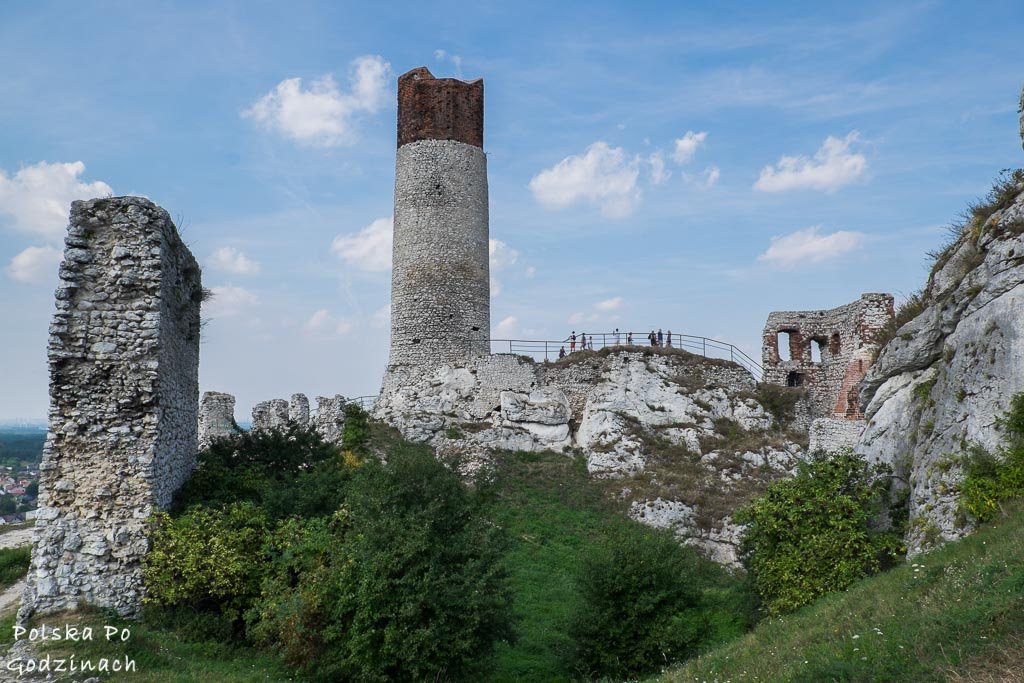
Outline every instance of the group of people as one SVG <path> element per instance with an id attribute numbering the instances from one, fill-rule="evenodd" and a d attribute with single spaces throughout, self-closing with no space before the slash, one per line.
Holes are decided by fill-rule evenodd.
<path id="1" fill-rule="evenodd" d="M 588 336 L 584 331 L 578 338 L 574 329 L 568 337 L 569 349 L 568 353 L 594 349 L 594 335 Z M 659 328 L 656 333 L 653 328 L 647 337 L 651 347 L 673 348 L 673 334 L 670 330 L 665 333 Z M 603 340 L 607 343 L 607 336 L 611 337 L 612 346 L 618 346 L 622 344 L 622 333 L 616 328 L 610 335 L 602 334 Z M 633 346 L 633 333 L 628 331 L 625 335 L 625 342 L 627 346 Z M 558 358 L 563 358 L 567 355 L 564 345 L 560 348 Z"/>

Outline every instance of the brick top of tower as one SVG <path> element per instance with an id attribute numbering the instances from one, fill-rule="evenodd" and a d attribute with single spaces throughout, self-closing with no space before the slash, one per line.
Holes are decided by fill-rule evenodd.
<path id="1" fill-rule="evenodd" d="M 483 81 L 479 79 L 468 82 L 456 79 L 434 77 L 426 67 L 419 67 L 400 76 L 398 80 L 398 146 L 424 139 L 443 140 L 452 140 L 483 148 Z"/>

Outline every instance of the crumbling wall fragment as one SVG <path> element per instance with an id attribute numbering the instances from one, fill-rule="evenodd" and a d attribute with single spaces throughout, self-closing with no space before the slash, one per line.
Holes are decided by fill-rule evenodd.
<path id="1" fill-rule="evenodd" d="M 41 466 L 39 506 L 33 552 L 19 618 L 63 610 L 85 603 L 113 609 L 124 616 L 136 613 L 143 597 L 142 559 L 147 550 L 146 517 L 169 506 L 172 495 L 194 469 L 197 449 L 199 332 L 202 291 L 199 266 L 181 240 L 167 212 L 142 197 L 117 197 L 73 202 L 48 348 L 50 379 L 49 429 Z"/>
<path id="2" fill-rule="evenodd" d="M 238 427 L 234 418 L 234 412 L 236 400 L 233 395 L 225 393 L 208 391 L 202 395 L 199 410 L 198 439 L 200 451 L 206 448 L 214 441 L 238 433 Z"/>

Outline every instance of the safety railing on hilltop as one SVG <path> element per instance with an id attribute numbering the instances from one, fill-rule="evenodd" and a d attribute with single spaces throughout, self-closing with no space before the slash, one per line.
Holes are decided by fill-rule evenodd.
<path id="1" fill-rule="evenodd" d="M 680 349 L 705 357 L 732 361 L 744 368 L 758 381 L 763 381 L 763 367 L 739 348 L 727 342 L 700 336 L 673 333 L 664 335 L 660 348 L 671 348 Z M 530 356 L 536 360 L 547 361 L 557 360 L 563 348 L 567 356 L 574 352 L 569 338 L 560 340 L 490 339 L 491 353 L 508 353 Z M 619 347 L 640 349 L 651 347 L 648 337 L 649 332 L 632 333 L 632 344 L 629 343 L 631 332 L 599 332 L 586 334 L 586 350 L 599 350 L 612 347 Z M 583 351 L 583 334 L 576 335 L 575 352 Z"/>
<path id="2" fill-rule="evenodd" d="M 363 409 L 368 411 L 372 409 L 378 397 L 377 395 L 368 395 L 345 399 L 345 403 L 354 403 L 358 405 Z"/>

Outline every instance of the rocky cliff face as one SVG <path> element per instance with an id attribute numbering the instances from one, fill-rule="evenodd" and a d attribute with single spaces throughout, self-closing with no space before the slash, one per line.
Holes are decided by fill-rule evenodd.
<path id="1" fill-rule="evenodd" d="M 1024 238 L 1024 185 L 1007 184 L 990 217 L 977 216 L 938 261 L 923 293 L 921 312 L 899 329 L 894 338 L 884 347 L 862 383 L 861 400 L 869 423 L 854 451 L 873 460 L 890 463 L 909 488 L 910 525 L 907 538 L 910 555 L 917 553 L 938 542 L 959 538 L 971 529 L 971 521 L 958 511 L 957 494 L 964 456 L 972 443 L 994 450 L 1002 440 L 997 424 L 1014 394 L 1024 390 Z"/>
<path id="2" fill-rule="evenodd" d="M 441 455 L 459 455 L 467 472 L 486 467 L 489 449 L 561 451 L 585 459 L 591 476 L 607 480 L 608 489 L 631 505 L 630 515 L 644 523 L 672 529 L 681 540 L 701 547 L 715 559 L 727 564 L 736 564 L 739 529 L 729 520 L 733 511 L 763 489 L 767 482 L 793 473 L 805 450 L 777 428 L 776 420 L 758 400 L 756 383 L 749 373 L 733 363 L 708 359 L 680 351 L 624 348 L 608 352 L 574 354 L 559 363 L 537 364 L 520 356 L 498 355 L 472 360 L 462 366 L 442 365 L 428 373 L 407 373 L 391 367 L 373 415 L 399 428 L 408 439 L 431 442 Z"/>

